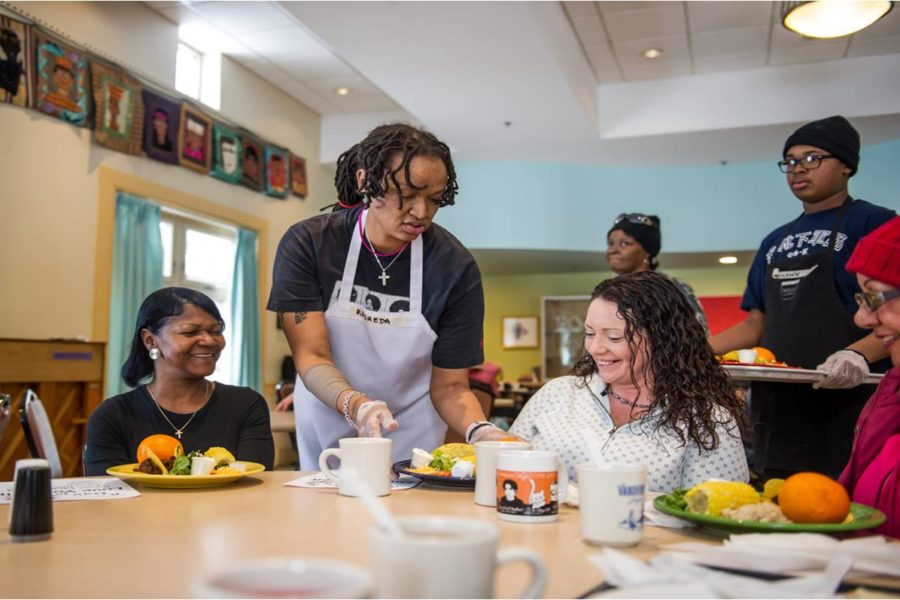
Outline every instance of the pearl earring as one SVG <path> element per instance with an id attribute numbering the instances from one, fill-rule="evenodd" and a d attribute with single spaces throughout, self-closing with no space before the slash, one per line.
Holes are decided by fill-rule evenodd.
<path id="1" fill-rule="evenodd" d="M 160 350 L 158 348 L 154 347 L 149 350 L 149 358 L 154 361 L 160 358 L 161 354 Z"/>

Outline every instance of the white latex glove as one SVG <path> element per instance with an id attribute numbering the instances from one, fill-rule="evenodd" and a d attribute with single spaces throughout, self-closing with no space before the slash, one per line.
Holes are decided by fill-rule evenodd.
<path id="1" fill-rule="evenodd" d="M 836 352 L 831 355 L 821 364 L 815 370 L 827 373 L 827 377 L 813 384 L 814 389 L 840 389 L 856 387 L 870 374 L 868 363 L 863 356 L 856 352 L 844 349 Z"/>
<path id="2" fill-rule="evenodd" d="M 494 425 L 489 426 L 485 426 L 477 428 L 471 435 L 471 439 L 469 443 L 474 445 L 476 442 L 489 441 L 525 441 Z"/>
<path id="3" fill-rule="evenodd" d="M 357 410 L 356 421 L 359 437 L 382 437 L 382 432 L 391 432 L 397 430 L 399 425 L 388 408 L 386 403 L 382 401 L 371 400 L 361 404 Z"/>

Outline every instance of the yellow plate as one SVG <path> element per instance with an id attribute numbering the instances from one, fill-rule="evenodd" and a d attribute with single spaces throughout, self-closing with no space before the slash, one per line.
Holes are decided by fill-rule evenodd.
<path id="1" fill-rule="evenodd" d="M 107 469 L 107 474 L 135 483 L 150 487 L 165 488 L 201 488 L 221 486 L 230 483 L 247 476 L 265 471 L 264 465 L 258 463 L 242 461 L 236 461 L 246 466 L 245 472 L 214 475 L 196 476 L 176 476 L 170 475 L 148 474 L 135 471 L 140 463 L 135 463 L 117 466 Z"/>

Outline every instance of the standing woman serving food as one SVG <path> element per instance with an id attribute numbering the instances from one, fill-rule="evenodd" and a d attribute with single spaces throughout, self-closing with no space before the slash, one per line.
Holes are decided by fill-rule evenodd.
<path id="1" fill-rule="evenodd" d="M 458 185 L 448 147 L 431 134 L 404 124 L 381 125 L 338 158 L 335 183 L 340 201 L 331 213 L 310 218 L 293 225 L 281 240 L 276 256 L 268 309 L 278 312 L 298 373 L 294 395 L 301 468 L 315 464 L 321 451 L 348 436 L 391 437 L 394 461 L 409 458 L 413 447 L 434 448 L 442 444 L 448 425 L 471 441 L 500 438 L 506 434 L 486 421 L 478 401 L 468 387 L 468 369 L 483 362 L 482 346 L 484 306 L 481 276 L 474 258 L 453 235 L 432 222 L 439 208 L 453 204 Z"/>

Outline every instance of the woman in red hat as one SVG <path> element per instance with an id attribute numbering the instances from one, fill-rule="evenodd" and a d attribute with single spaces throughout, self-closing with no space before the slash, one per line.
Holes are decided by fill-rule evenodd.
<path id="1" fill-rule="evenodd" d="M 869 329 L 888 351 L 893 368 L 889 371 L 863 409 L 858 419 L 851 457 L 840 478 L 840 482 L 845 486 L 855 501 L 878 508 L 887 514 L 889 520 L 877 531 L 893 537 L 900 537 L 900 217 L 895 217 L 862 239 L 856 247 L 846 267 L 849 272 L 855 274 L 862 292 L 855 295 L 859 308 L 854 319 L 858 326 Z"/>

